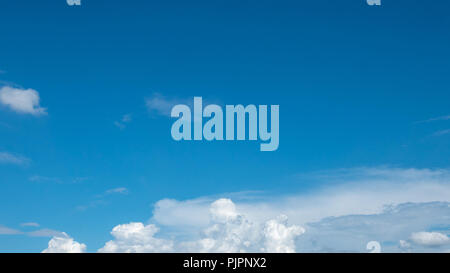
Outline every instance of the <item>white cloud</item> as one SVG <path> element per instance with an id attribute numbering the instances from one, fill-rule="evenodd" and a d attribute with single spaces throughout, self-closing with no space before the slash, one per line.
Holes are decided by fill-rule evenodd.
<path id="1" fill-rule="evenodd" d="M 128 189 L 124 187 L 118 187 L 120 188 L 116 188 L 110 189 L 106 191 L 105 190 L 105 195 L 114 194 L 128 194 Z"/>
<path id="2" fill-rule="evenodd" d="M 24 165 L 28 164 L 30 161 L 31 160 L 23 156 L 6 152 L 0 152 L 0 164 L 7 164 Z"/>
<path id="3" fill-rule="evenodd" d="M 170 117 L 171 110 L 173 106 L 178 104 L 181 103 L 177 100 L 171 99 L 169 99 L 158 93 L 155 93 L 150 97 L 145 100 L 146 105 L 147 109 L 151 112 L 155 112 L 156 114 L 164 116 L 168 116 Z"/>
<path id="4" fill-rule="evenodd" d="M 45 229 L 40 229 L 35 231 L 29 232 L 27 232 L 27 235 L 33 237 L 64 237 L 66 236 L 65 233 L 58 231 L 50 229 L 44 228 Z"/>
<path id="5" fill-rule="evenodd" d="M 443 252 L 447 243 L 450 224 L 450 172 L 445 169 L 406 169 L 382 167 L 384 168 L 362 168 L 323 172 L 310 175 L 308 179 L 317 179 L 327 186 L 304 192 L 282 196 L 264 195 L 249 196 L 235 195 L 234 203 L 228 198 L 206 197 L 181 201 L 166 199 L 156 202 L 150 224 L 133 223 L 116 226 L 111 233 L 114 239 L 106 243 L 100 252 L 294 252 L 367 252 L 366 246 L 368 242 L 375 241 L 379 242 L 383 252 L 409 251 L 414 252 Z M 302 182 L 307 178 L 302 175 Z M 231 196 L 225 193 L 222 197 Z M 290 225 L 286 224 L 289 217 Z"/>
<path id="6" fill-rule="evenodd" d="M 305 230 L 301 227 L 295 225 L 291 226 L 287 226 L 287 217 L 282 215 L 275 219 L 271 219 L 264 223 L 253 222 L 247 219 L 246 215 L 240 214 L 237 210 L 235 204 L 229 199 L 222 198 L 212 203 L 210 209 L 210 218 L 213 224 L 205 230 L 206 237 L 197 242 L 197 245 L 202 246 L 198 249 L 194 248 L 193 251 L 210 252 L 268 252 L 272 253 L 295 252 L 295 246 L 294 241 L 296 237 L 304 233 Z"/>
<path id="7" fill-rule="evenodd" d="M 409 240 L 405 240 L 410 234 L 419 230 L 429 230 L 433 228 L 440 227 L 447 230 L 450 223 L 450 208 L 448 202 L 432 202 L 428 203 L 407 203 L 386 207 L 382 212 L 378 213 L 362 215 L 346 215 L 338 217 L 328 217 L 316 222 L 308 223 L 306 226 L 307 232 L 297 242 L 299 251 L 304 252 L 366 252 L 366 244 L 371 241 L 376 241 L 380 243 L 383 252 L 401 252 L 405 251 L 418 252 L 437 251 L 424 248 L 420 245 L 412 245 Z M 401 240 L 404 242 L 399 245 L 397 242 Z"/>
<path id="8" fill-rule="evenodd" d="M 254 198 L 242 199 L 236 199 L 235 204 L 239 211 L 248 216 L 250 220 L 260 222 L 275 218 L 281 214 L 287 215 L 292 223 L 301 224 L 318 221 L 326 217 L 334 217 L 355 214 L 374 214 L 383 212 L 386 205 L 413 202 L 417 203 L 439 201 L 450 201 L 450 171 L 443 169 L 434 170 L 426 169 L 372 168 L 358 168 L 356 169 L 344 169 L 337 171 L 322 172 L 309 175 L 308 179 L 317 179 L 319 184 L 326 184 L 327 186 L 303 192 L 275 196 L 267 195 L 259 195 Z M 164 225 L 173 227 L 182 226 L 189 226 L 199 228 L 205 227 L 210 223 L 205 211 L 209 210 L 209 205 L 214 199 L 206 197 L 196 199 L 181 201 L 165 199 L 156 203 L 153 213 L 153 220 Z M 307 178 L 302 176 L 300 183 Z"/>
<path id="9" fill-rule="evenodd" d="M 106 243 L 104 247 L 99 250 L 99 252 L 110 253 L 114 252 L 129 253 L 158 252 L 168 252 L 172 251 L 172 243 L 171 241 L 155 238 L 154 235 L 158 232 L 158 228 L 154 225 L 145 225 L 141 223 L 128 223 L 130 224 L 125 224 L 114 227 L 111 233 L 114 239 Z"/>
<path id="10" fill-rule="evenodd" d="M 208 216 L 208 211 L 214 199 L 207 197 L 182 201 L 165 199 L 156 203 L 153 213 L 152 221 L 163 226 L 161 230 L 169 236 L 191 237 L 196 231 L 209 228 L 213 217 L 233 219 L 236 211 L 245 216 L 245 221 L 252 223 L 264 223 L 282 214 L 287 215 L 291 223 L 306 227 L 306 234 L 298 238 L 297 251 L 313 252 L 342 251 L 365 252 L 367 241 L 380 240 L 385 251 L 400 251 L 396 242 L 408 237 L 414 231 L 431 229 L 435 224 L 450 227 L 450 208 L 448 204 L 450 200 L 450 172 L 444 169 L 405 169 L 384 167 L 382 168 L 367 168 L 347 169 L 317 173 L 309 176 L 329 185 L 313 191 L 282 196 L 269 196 L 259 195 L 252 198 L 237 198 L 233 204 L 220 206 L 212 216 Z M 208 250 L 215 250 L 212 246 L 215 241 L 208 237 L 202 241 L 198 241 L 194 248 L 199 249 L 201 245 Z M 426 251 L 416 247 L 414 251 Z M 388 242 L 391 247 L 386 247 L 384 242 Z"/>
<path id="11" fill-rule="evenodd" d="M 434 247 L 443 245 L 450 244 L 450 240 L 448 236 L 444 234 L 437 232 L 417 232 L 411 234 L 411 241 L 418 245 Z"/>
<path id="12" fill-rule="evenodd" d="M 60 235 L 56 236 L 55 236 L 50 240 L 48 244 L 48 248 L 47 248 L 41 252 L 43 253 L 81 253 L 86 252 L 86 246 L 87 245 L 76 242 L 73 238 L 69 237 L 66 233 L 61 233 Z"/>
<path id="13" fill-rule="evenodd" d="M 40 98 L 39 94 L 36 90 L 30 89 L 23 89 L 6 86 L 0 88 L 0 103 L 19 113 L 25 114 L 29 114 L 37 116 L 47 114 L 46 109 L 40 106 Z"/>
<path id="14" fill-rule="evenodd" d="M 265 242 L 265 251 L 272 253 L 294 253 L 296 249 L 295 245 L 295 241 L 296 237 L 304 233 L 305 229 L 301 227 L 297 226 L 287 226 L 287 216 L 283 215 L 276 220 L 271 220 L 267 222 L 264 230 Z"/>
<path id="15" fill-rule="evenodd" d="M 34 176 L 28 177 L 29 181 L 41 183 L 47 182 L 49 183 L 68 184 L 74 184 L 83 182 L 88 180 L 91 178 L 85 177 L 72 177 L 61 179 L 63 178 L 55 177 L 51 177 L 36 175 L 32 175 Z"/>
<path id="16" fill-rule="evenodd" d="M 128 123 L 130 123 L 132 120 L 132 115 L 130 114 L 125 114 L 119 121 L 116 121 L 115 120 L 114 125 L 120 129 L 125 129 Z"/>
<path id="17" fill-rule="evenodd" d="M 17 234 L 33 237 L 54 237 L 52 236 L 61 237 L 66 237 L 65 233 L 46 228 L 28 232 L 15 229 L 0 225 L 0 235 L 19 235 Z M 20 226 L 25 227 L 39 227 L 39 224 L 31 222 L 32 223 L 24 223 L 20 224 Z"/>
<path id="18" fill-rule="evenodd" d="M 81 244 L 75 241 L 65 233 L 61 233 L 61 235 L 57 236 L 55 236 L 50 240 L 48 244 L 48 248 L 47 248 L 41 252 L 43 253 L 82 253 L 86 251 L 86 246 L 85 244 Z"/>
<path id="19" fill-rule="evenodd" d="M 434 134 L 432 135 L 437 137 L 446 135 L 450 134 L 450 129 L 445 129 L 447 130 L 441 130 L 434 133 Z"/>
<path id="20" fill-rule="evenodd" d="M 23 227 L 39 227 L 40 225 L 38 223 L 34 222 L 27 222 L 19 224 Z"/>
<path id="21" fill-rule="evenodd" d="M 156 238 L 155 235 L 159 230 L 154 224 L 146 225 L 139 223 L 133 223 L 116 226 L 111 233 L 114 239 L 106 243 L 104 247 L 99 250 L 99 252 L 258 252 L 262 251 L 269 252 L 295 252 L 295 238 L 304 232 L 303 228 L 296 226 L 287 226 L 287 218 L 283 217 L 263 223 L 256 223 L 248 221 L 244 215 L 238 213 L 235 206 L 231 200 L 227 199 L 219 199 L 211 204 L 210 211 L 210 215 L 211 225 L 205 229 L 201 236 L 196 239 L 175 241 L 171 240 Z"/>

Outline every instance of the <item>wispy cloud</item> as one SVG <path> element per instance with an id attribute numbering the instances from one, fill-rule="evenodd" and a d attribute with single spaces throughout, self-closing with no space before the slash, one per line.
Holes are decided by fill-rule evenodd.
<path id="1" fill-rule="evenodd" d="M 114 124 L 117 127 L 122 130 L 126 128 L 127 124 L 131 122 L 132 120 L 132 115 L 130 114 L 125 114 L 119 121 L 115 121 Z"/>
<path id="2" fill-rule="evenodd" d="M 450 134 L 450 129 L 445 129 L 447 130 L 441 130 L 434 133 L 433 132 L 433 136 L 437 136 L 436 137 L 447 135 Z"/>
<path id="3" fill-rule="evenodd" d="M 444 115 L 446 116 L 441 116 L 433 118 L 431 118 L 429 119 L 416 122 L 416 124 L 422 123 L 426 123 L 430 122 L 439 121 L 450 120 L 450 115 Z"/>
<path id="4" fill-rule="evenodd" d="M 111 232 L 113 239 L 107 242 L 99 251 L 104 252 L 290 252 L 367 252 L 366 246 L 369 241 L 378 241 L 385 252 L 445 252 L 449 245 L 450 209 L 450 169 L 408 169 L 381 167 L 370 168 L 342 169 L 317 173 L 312 175 L 316 179 L 339 181 L 339 183 L 330 183 L 327 188 L 319 188 L 314 191 L 294 193 L 287 195 L 264 195 L 258 194 L 257 198 L 244 198 L 234 195 L 235 200 L 228 199 L 226 194 L 222 197 L 205 197 L 182 201 L 167 199 L 156 202 L 150 224 L 135 222 L 116 225 Z"/>
<path id="5" fill-rule="evenodd" d="M 34 222 L 27 222 L 19 224 L 23 227 L 39 227 L 40 225 L 38 223 Z"/>
<path id="6" fill-rule="evenodd" d="M 120 188 L 116 188 L 110 189 L 106 191 L 105 190 L 105 195 L 116 194 L 128 194 L 128 189 L 124 187 L 118 187 Z"/>
<path id="7" fill-rule="evenodd" d="M 419 245 L 430 247 L 437 247 L 445 245 L 450 244 L 450 238 L 445 234 L 438 232 L 416 232 L 411 234 L 411 241 Z"/>
<path id="8" fill-rule="evenodd" d="M 21 155 L 9 153 L 7 152 L 0 152 L 0 164 L 7 164 L 24 165 L 28 164 L 31 160 Z"/>
<path id="9" fill-rule="evenodd" d="M 22 234 L 22 232 L 16 229 L 14 229 L 1 225 L 0 226 L 0 235 L 11 235 Z"/>
<path id="10" fill-rule="evenodd" d="M 29 177 L 29 181 L 33 182 L 44 183 L 48 183 L 67 184 L 75 184 L 83 182 L 89 180 L 89 177 L 77 177 L 67 178 L 63 179 L 58 177 L 52 177 L 36 175 L 32 175 L 34 176 Z"/>
<path id="11" fill-rule="evenodd" d="M 6 86 L 0 88 L 0 104 L 5 106 L 18 113 L 25 114 L 30 114 L 36 116 L 47 115 L 47 109 L 40 106 L 40 98 L 39 94 L 36 90 L 32 89 L 24 89 Z"/>
<path id="12" fill-rule="evenodd" d="M 34 231 L 25 233 L 29 236 L 34 237 L 49 237 L 60 236 L 65 233 L 62 232 L 50 229 L 44 228 L 45 229 L 41 229 Z"/>
<path id="13" fill-rule="evenodd" d="M 119 188 L 115 188 L 109 189 L 102 193 L 97 195 L 93 198 L 96 198 L 88 203 L 89 204 L 81 205 L 77 206 L 76 209 L 80 211 L 84 211 L 90 208 L 94 208 L 99 206 L 108 204 L 107 197 L 113 195 L 126 195 L 130 192 L 127 188 L 123 187 L 117 187 Z"/>

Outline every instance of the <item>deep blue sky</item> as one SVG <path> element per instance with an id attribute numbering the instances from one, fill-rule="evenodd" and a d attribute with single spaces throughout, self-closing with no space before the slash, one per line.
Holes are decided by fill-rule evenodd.
<path id="1" fill-rule="evenodd" d="M 449 1 L 383 0 L 381 7 L 368 6 L 363 0 L 269 1 L 202 1 L 82 0 L 82 7 L 70 7 L 63 1 L 0 0 L 0 84 L 35 89 L 40 93 L 42 107 L 48 108 L 48 115 L 40 117 L 19 114 L 0 107 L 0 150 L 29 158 L 30 162 L 23 166 L 0 163 L 0 225 L 17 228 L 22 222 L 38 222 L 44 227 L 65 231 L 96 248 L 108 239 L 108 232 L 117 222 L 144 221 L 150 217 L 153 203 L 163 198 L 185 199 L 208 195 L 253 190 L 281 193 L 303 190 L 314 185 L 293 179 L 296 174 L 327 169 L 383 165 L 420 168 L 447 168 L 450 154 L 450 135 L 434 136 L 435 132 L 450 129 L 450 121 L 418 122 L 450 114 L 450 34 Z M 280 104 L 280 149 L 266 154 L 259 151 L 259 142 L 230 143 L 174 142 L 170 135 L 171 119 L 148 111 L 144 100 L 158 93 L 170 100 L 186 100 L 198 96 L 222 104 Z M 49 239 L 0 235 L 0 251 L 40 251 Z M 122 131 L 113 124 L 127 114 L 133 118 Z M 126 186 L 129 195 L 104 194 L 107 190 Z M 41 181 L 32 181 L 38 175 Z"/>

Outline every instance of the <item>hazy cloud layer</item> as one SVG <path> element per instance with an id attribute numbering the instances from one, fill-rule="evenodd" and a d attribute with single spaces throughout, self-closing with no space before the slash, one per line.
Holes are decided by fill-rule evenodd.
<path id="1" fill-rule="evenodd" d="M 21 155 L 9 153 L 7 152 L 0 152 L 0 164 L 9 164 L 20 165 L 24 165 L 28 164 L 31 160 Z"/>

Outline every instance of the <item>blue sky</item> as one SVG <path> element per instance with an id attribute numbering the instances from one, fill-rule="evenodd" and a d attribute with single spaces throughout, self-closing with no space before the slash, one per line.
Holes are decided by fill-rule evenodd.
<path id="1" fill-rule="evenodd" d="M 294 193 L 313 200 L 323 190 L 355 183 L 358 190 L 368 181 L 375 185 L 381 180 L 392 187 L 374 195 L 374 207 L 393 202 L 449 202 L 450 196 L 440 195 L 430 189 L 429 195 L 385 198 L 387 192 L 403 192 L 395 183 L 399 180 L 418 181 L 411 188 L 437 183 L 441 192 L 449 193 L 448 159 L 450 155 L 450 70 L 449 3 L 445 1 L 382 1 L 382 6 L 369 6 L 363 1 L 116 1 L 82 0 L 82 6 L 68 6 L 65 1 L 48 1 L 0 0 L 0 87 L 22 91 L 33 89 L 41 100 L 32 108 L 21 111 L 2 100 L 0 111 L 0 251 L 35 252 L 45 249 L 50 237 L 64 231 L 94 252 L 112 238 L 109 232 L 117 225 L 131 222 L 158 223 L 166 239 L 191 228 L 167 225 L 158 216 L 162 207 L 154 206 L 167 198 L 182 206 L 194 203 L 206 209 L 217 197 L 231 198 L 239 208 L 251 215 L 250 204 L 265 204 L 286 215 L 286 207 L 274 205 Z M 172 104 L 190 102 L 195 95 L 218 105 L 233 104 L 280 104 L 280 148 L 275 152 L 259 152 L 259 142 L 174 142 L 169 132 L 173 121 L 167 114 Z M 450 219 L 435 224 L 433 219 L 404 234 L 437 230 L 449 235 Z M 380 213 L 367 207 L 368 211 L 348 211 L 348 213 Z M 437 219 L 449 212 L 438 206 Z M 346 170 L 344 175 L 332 170 Z M 27 232 L 46 231 L 36 235 Z M 325 178 L 316 174 L 326 172 Z"/>

